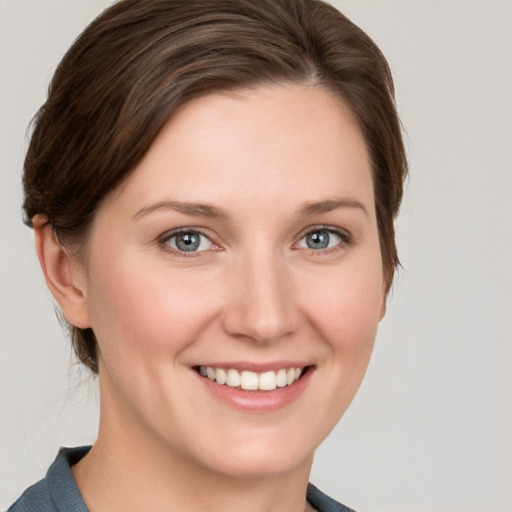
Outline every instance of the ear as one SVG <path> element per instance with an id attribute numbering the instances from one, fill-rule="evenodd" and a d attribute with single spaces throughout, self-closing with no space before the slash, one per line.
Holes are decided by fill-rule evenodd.
<path id="1" fill-rule="evenodd" d="M 66 319 L 71 325 L 81 328 L 87 328 L 91 327 L 86 297 L 85 278 L 83 267 L 73 257 L 60 243 L 46 216 L 37 214 L 32 220 L 34 228 L 36 250 L 46 281 L 47 285 L 53 296 L 58 303 Z"/>
<path id="2" fill-rule="evenodd" d="M 387 299 L 387 295 L 385 290 L 384 288 L 383 293 L 382 302 L 380 310 L 380 316 L 379 321 L 381 321 L 385 315 L 386 311 Z"/>
<path id="3" fill-rule="evenodd" d="M 380 309 L 380 316 L 379 321 L 381 321 L 385 315 L 386 314 L 387 304 L 387 299 L 391 284 L 392 274 L 391 275 L 391 276 L 385 273 L 383 281 L 382 290 L 382 301 Z"/>

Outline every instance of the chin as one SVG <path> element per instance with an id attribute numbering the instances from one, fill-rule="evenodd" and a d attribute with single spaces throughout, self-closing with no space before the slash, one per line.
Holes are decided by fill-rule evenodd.
<path id="1" fill-rule="evenodd" d="M 268 450 L 261 450 L 256 453 L 249 453 L 241 454 L 234 452 L 226 457 L 220 457 L 219 459 L 210 461 L 209 469 L 228 477 L 242 479 L 256 479 L 273 478 L 291 473 L 303 467 L 308 467 L 312 464 L 313 453 L 301 457 L 296 454 L 272 453 Z"/>
<path id="2" fill-rule="evenodd" d="M 313 439 L 309 436 L 300 435 L 300 432 L 288 432 L 283 433 L 261 432 L 253 432 L 247 436 L 231 436 L 231 442 L 226 444 L 225 439 L 217 441 L 209 440 L 208 446 L 204 446 L 196 460 L 210 471 L 230 477 L 242 479 L 258 479 L 285 475 L 297 470 L 306 469 L 308 473 L 313 459 L 314 451 L 322 439 Z"/>

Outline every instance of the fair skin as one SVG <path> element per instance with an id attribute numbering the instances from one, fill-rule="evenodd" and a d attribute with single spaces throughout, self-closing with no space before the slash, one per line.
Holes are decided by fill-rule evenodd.
<path id="1" fill-rule="evenodd" d="M 155 511 L 303 511 L 314 450 L 339 420 L 355 395 L 367 367 L 379 322 L 385 311 L 385 281 L 382 268 L 370 166 L 364 141 L 352 117 L 340 101 L 316 86 L 263 86 L 250 91 L 205 96 L 183 107 L 167 124 L 128 180 L 104 200 L 97 213 L 81 260 L 61 248 L 43 216 L 35 219 L 36 245 L 47 282 L 70 324 L 93 328 L 98 340 L 101 417 L 98 439 L 90 453 L 71 469 L 90 511 L 134 510 Z M 270 390 L 247 390 L 219 383 L 228 370 L 270 375 Z M 275 382 L 299 367 L 301 378 L 281 387 Z M 218 382 L 200 374 L 202 367 L 219 377 Z"/>

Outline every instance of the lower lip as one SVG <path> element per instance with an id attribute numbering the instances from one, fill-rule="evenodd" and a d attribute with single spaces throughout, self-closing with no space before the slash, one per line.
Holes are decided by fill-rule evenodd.
<path id="1" fill-rule="evenodd" d="M 300 379 L 290 385 L 270 391 L 248 391 L 237 388 L 221 385 L 207 378 L 200 375 L 196 372 L 198 377 L 212 394 L 217 398 L 235 408 L 249 411 L 260 412 L 275 411 L 283 408 L 290 404 L 299 398 L 307 386 L 314 369 L 310 366 Z"/>

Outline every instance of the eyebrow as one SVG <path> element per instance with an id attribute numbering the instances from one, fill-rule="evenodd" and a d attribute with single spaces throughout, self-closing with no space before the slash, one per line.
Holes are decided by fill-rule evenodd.
<path id="1" fill-rule="evenodd" d="M 228 219 L 228 214 L 220 208 L 206 204 L 165 200 L 146 205 L 142 208 L 134 215 L 134 219 L 138 219 L 156 210 L 163 209 L 170 209 L 192 217 L 202 217 L 218 219 Z M 351 198 L 335 198 L 319 201 L 308 201 L 302 204 L 298 211 L 299 217 L 304 217 L 331 212 L 331 211 L 342 208 L 353 208 L 361 210 L 368 217 L 368 213 L 363 203 Z"/>
<path id="2" fill-rule="evenodd" d="M 221 219 L 227 219 L 228 217 L 227 213 L 223 210 L 217 207 L 211 205 L 205 204 L 166 200 L 149 204 L 140 209 L 134 216 L 135 220 L 157 210 L 162 209 L 168 209 L 176 211 L 192 217 L 201 217 Z"/>
<path id="3" fill-rule="evenodd" d="M 331 212 L 331 211 L 342 208 L 352 208 L 361 210 L 366 216 L 369 216 L 368 211 L 362 203 L 352 198 L 335 198 L 319 201 L 306 201 L 299 209 L 299 216 L 302 217 Z"/>

